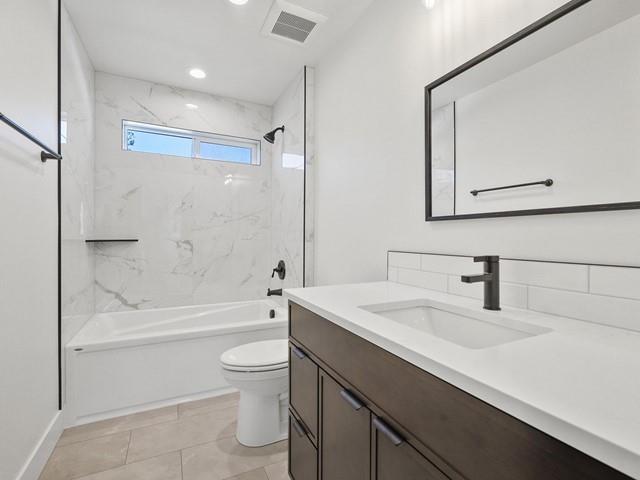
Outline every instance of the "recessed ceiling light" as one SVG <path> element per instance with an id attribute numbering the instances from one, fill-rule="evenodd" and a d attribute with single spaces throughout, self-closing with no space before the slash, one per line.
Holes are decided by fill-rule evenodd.
<path id="1" fill-rule="evenodd" d="M 189 72 L 189 74 L 193 77 L 197 79 L 203 79 L 206 77 L 206 73 L 201 69 L 197 68 L 192 68 Z"/>
<path id="2" fill-rule="evenodd" d="M 232 4 L 239 5 L 243 5 L 249 2 L 247 1 L 249 0 L 229 0 Z"/>
<path id="3" fill-rule="evenodd" d="M 427 9 L 433 9 L 436 3 L 436 0 L 422 0 L 424 5 Z"/>
<path id="4" fill-rule="evenodd" d="M 199 108 L 198 105 L 190 103 L 186 103 L 185 106 L 188 109 L 193 110 L 197 110 Z"/>

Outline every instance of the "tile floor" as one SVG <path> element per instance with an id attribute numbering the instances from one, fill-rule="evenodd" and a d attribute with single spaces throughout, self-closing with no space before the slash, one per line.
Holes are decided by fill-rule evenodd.
<path id="1" fill-rule="evenodd" d="M 232 394 L 196 401 L 75 427 L 65 430 L 41 476 L 40 480 L 242 480 L 288 480 L 287 469 L 287 446 L 286 441 L 260 448 L 248 448 L 241 445 L 235 440 L 235 423 L 238 394 Z"/>

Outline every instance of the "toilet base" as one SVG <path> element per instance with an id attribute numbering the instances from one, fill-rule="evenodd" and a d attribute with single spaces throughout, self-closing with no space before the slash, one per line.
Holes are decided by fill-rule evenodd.
<path id="1" fill-rule="evenodd" d="M 288 396 L 282 395 L 258 395 L 249 391 L 241 391 L 238 413 L 236 437 L 239 443 L 248 447 L 262 447 L 286 439 L 288 435 L 287 406 Z"/>

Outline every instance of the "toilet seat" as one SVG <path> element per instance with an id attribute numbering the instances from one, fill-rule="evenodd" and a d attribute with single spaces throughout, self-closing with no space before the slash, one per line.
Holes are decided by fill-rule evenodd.
<path id="1" fill-rule="evenodd" d="M 228 371 L 243 372 L 266 372 L 271 371 L 284 370 L 288 368 L 288 340 L 275 340 L 256 342 L 243 345 L 233 348 L 223 353 L 220 359 L 221 363 L 223 369 Z"/>

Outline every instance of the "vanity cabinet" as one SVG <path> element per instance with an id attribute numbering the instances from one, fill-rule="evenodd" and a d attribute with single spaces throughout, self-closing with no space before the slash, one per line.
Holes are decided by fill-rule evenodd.
<path id="1" fill-rule="evenodd" d="M 290 411 L 289 426 L 289 470 L 291 477 L 297 480 L 317 480 L 318 464 L 318 459 L 317 450 L 308 436 L 304 426 L 294 414 Z"/>
<path id="2" fill-rule="evenodd" d="M 290 345 L 304 353 L 304 359 L 292 356 L 291 393 L 291 412 L 305 423 L 318 426 L 314 436 L 311 425 L 303 429 L 304 438 L 293 436 L 290 446 L 290 475 L 293 480 L 307 480 L 308 470 L 303 477 L 294 468 L 301 460 L 298 453 L 300 440 L 307 440 L 316 456 L 314 462 L 304 462 L 315 467 L 313 479 L 322 480 L 541 480 L 614 480 L 631 478 L 532 427 L 312 312 L 290 301 Z M 310 361 L 308 378 L 302 378 L 298 360 Z M 308 417 L 316 412 L 315 420 Z"/>
<path id="3" fill-rule="evenodd" d="M 316 444 L 318 425 L 318 366 L 311 360 L 303 349 L 291 343 L 289 353 L 290 403 L 291 407 L 298 415 L 307 433 Z"/>
<path id="4" fill-rule="evenodd" d="M 320 374 L 321 387 L 321 413 L 320 464 L 323 480 L 370 480 L 370 435 L 371 415 L 369 410 L 359 398 L 352 392 L 340 385 L 324 372 Z"/>
<path id="5" fill-rule="evenodd" d="M 380 423 L 385 421 L 377 418 L 373 419 L 374 424 L 372 444 L 372 456 L 374 460 L 372 467 L 372 480 L 448 480 L 445 475 L 400 436 L 387 430 L 389 427 L 383 422 L 384 428 L 380 429 Z"/>

